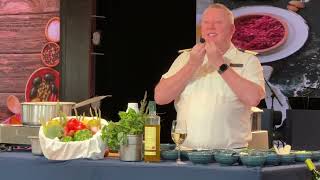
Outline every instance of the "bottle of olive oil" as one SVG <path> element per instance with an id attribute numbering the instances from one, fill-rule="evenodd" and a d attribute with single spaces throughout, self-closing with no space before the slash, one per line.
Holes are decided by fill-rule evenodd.
<path id="1" fill-rule="evenodd" d="M 311 160 L 312 159 L 306 159 L 305 162 L 309 170 L 311 171 L 312 175 L 312 179 L 315 180 L 320 180 L 320 172 L 316 170 L 315 166 Z"/>
<path id="2" fill-rule="evenodd" d="M 155 101 L 149 101 L 148 107 L 149 113 L 149 114 L 145 123 L 144 132 L 145 139 L 144 150 L 144 161 L 147 162 L 159 162 L 160 160 L 160 118 L 156 113 L 156 105 Z"/>

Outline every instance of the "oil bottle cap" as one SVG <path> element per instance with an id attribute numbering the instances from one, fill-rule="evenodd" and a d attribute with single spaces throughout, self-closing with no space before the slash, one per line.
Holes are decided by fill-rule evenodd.
<path id="1" fill-rule="evenodd" d="M 156 112 L 156 105 L 155 101 L 149 101 L 148 106 L 149 114 L 154 114 L 155 116 Z"/>

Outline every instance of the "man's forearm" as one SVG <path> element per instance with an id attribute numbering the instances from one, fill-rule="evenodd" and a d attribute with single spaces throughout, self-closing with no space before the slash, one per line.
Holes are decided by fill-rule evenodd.
<path id="1" fill-rule="evenodd" d="M 237 96 L 240 100 L 243 103 L 248 106 L 256 106 L 259 104 L 260 100 L 264 98 L 265 94 L 265 93 L 262 87 L 261 87 L 257 84 L 246 79 L 242 77 L 238 74 L 231 68 L 230 68 L 221 75 L 228 85 Z"/>
<path id="2" fill-rule="evenodd" d="M 155 88 L 154 97 L 156 103 L 160 105 L 167 104 L 171 102 L 177 98 L 184 89 L 187 84 L 193 75 L 197 68 L 191 64 L 186 64 L 186 65 L 174 75 L 168 78 L 164 79 L 162 78 Z"/>

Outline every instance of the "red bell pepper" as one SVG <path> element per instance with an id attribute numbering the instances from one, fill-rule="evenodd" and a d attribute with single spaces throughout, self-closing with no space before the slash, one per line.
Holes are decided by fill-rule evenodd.
<path id="1" fill-rule="evenodd" d="M 73 136 L 73 135 L 76 131 L 85 129 L 87 128 L 85 124 L 82 123 L 82 122 L 75 118 L 73 118 L 69 120 L 68 121 L 64 129 L 65 131 L 65 135 L 69 136 Z"/>

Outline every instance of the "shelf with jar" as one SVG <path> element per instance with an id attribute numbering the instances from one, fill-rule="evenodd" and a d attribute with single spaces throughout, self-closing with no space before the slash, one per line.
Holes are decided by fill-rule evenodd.
<path id="1" fill-rule="evenodd" d="M 91 55 L 98 56 L 103 56 L 104 54 L 105 36 L 105 27 L 107 22 L 107 18 L 106 16 L 92 15 L 91 16 Z"/>

